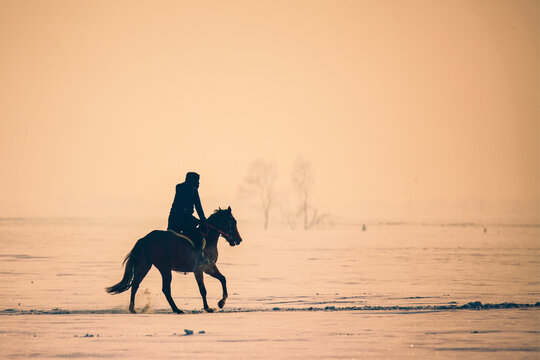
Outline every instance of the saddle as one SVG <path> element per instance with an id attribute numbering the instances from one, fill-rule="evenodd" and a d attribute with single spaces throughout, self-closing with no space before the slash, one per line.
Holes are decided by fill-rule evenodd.
<path id="1" fill-rule="evenodd" d="M 179 237 L 184 239 L 189 242 L 191 246 L 195 249 L 195 247 L 194 243 L 189 237 L 185 235 L 174 231 L 170 229 L 167 229 L 167 231 L 172 233 Z M 203 251 L 205 249 L 206 241 L 205 237 L 202 237 L 202 247 Z"/>

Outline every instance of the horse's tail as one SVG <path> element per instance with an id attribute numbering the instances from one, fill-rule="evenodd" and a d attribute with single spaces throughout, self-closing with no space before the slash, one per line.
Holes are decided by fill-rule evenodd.
<path id="1" fill-rule="evenodd" d="M 127 290 L 131 287 L 139 261 L 142 261 L 141 257 L 145 256 L 143 246 L 143 240 L 146 238 L 139 239 L 131 251 L 126 257 L 123 262 L 123 266 L 125 263 L 125 271 L 122 280 L 118 283 L 110 287 L 106 288 L 106 292 L 113 294 L 118 294 L 123 292 Z"/>

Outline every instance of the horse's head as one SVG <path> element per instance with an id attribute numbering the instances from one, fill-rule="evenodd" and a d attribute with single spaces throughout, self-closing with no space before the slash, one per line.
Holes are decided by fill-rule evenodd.
<path id="1" fill-rule="evenodd" d="M 230 207 L 225 210 L 221 209 L 217 210 L 208 218 L 209 224 L 215 228 L 227 241 L 232 247 L 239 244 L 243 241 L 237 229 L 237 222 L 233 215 Z"/>

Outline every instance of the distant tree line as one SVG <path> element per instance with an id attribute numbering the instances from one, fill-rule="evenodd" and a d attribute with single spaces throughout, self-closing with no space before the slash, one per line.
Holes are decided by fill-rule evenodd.
<path id="1" fill-rule="evenodd" d="M 255 199 L 262 212 L 264 220 L 264 229 L 268 228 L 271 216 L 275 211 L 279 212 L 291 229 L 295 229 L 299 221 L 305 230 L 322 225 L 330 220 L 329 214 L 321 213 L 313 203 L 313 189 L 314 181 L 311 163 L 306 159 L 298 158 L 295 162 L 285 184 L 278 188 L 278 173 L 275 161 L 259 158 L 250 163 L 247 174 L 240 188 L 241 193 L 246 196 Z"/>

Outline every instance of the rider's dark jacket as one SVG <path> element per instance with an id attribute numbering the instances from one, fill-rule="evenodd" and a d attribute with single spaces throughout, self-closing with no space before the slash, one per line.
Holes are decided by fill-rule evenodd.
<path id="1" fill-rule="evenodd" d="M 195 207 L 200 220 L 204 222 L 206 219 L 201 204 L 199 194 L 197 189 L 187 182 L 184 182 L 176 186 L 176 192 L 168 220 L 168 229 L 178 232 L 182 232 L 189 236 L 196 236 L 196 228 L 199 222 L 193 215 L 194 209 Z"/>

